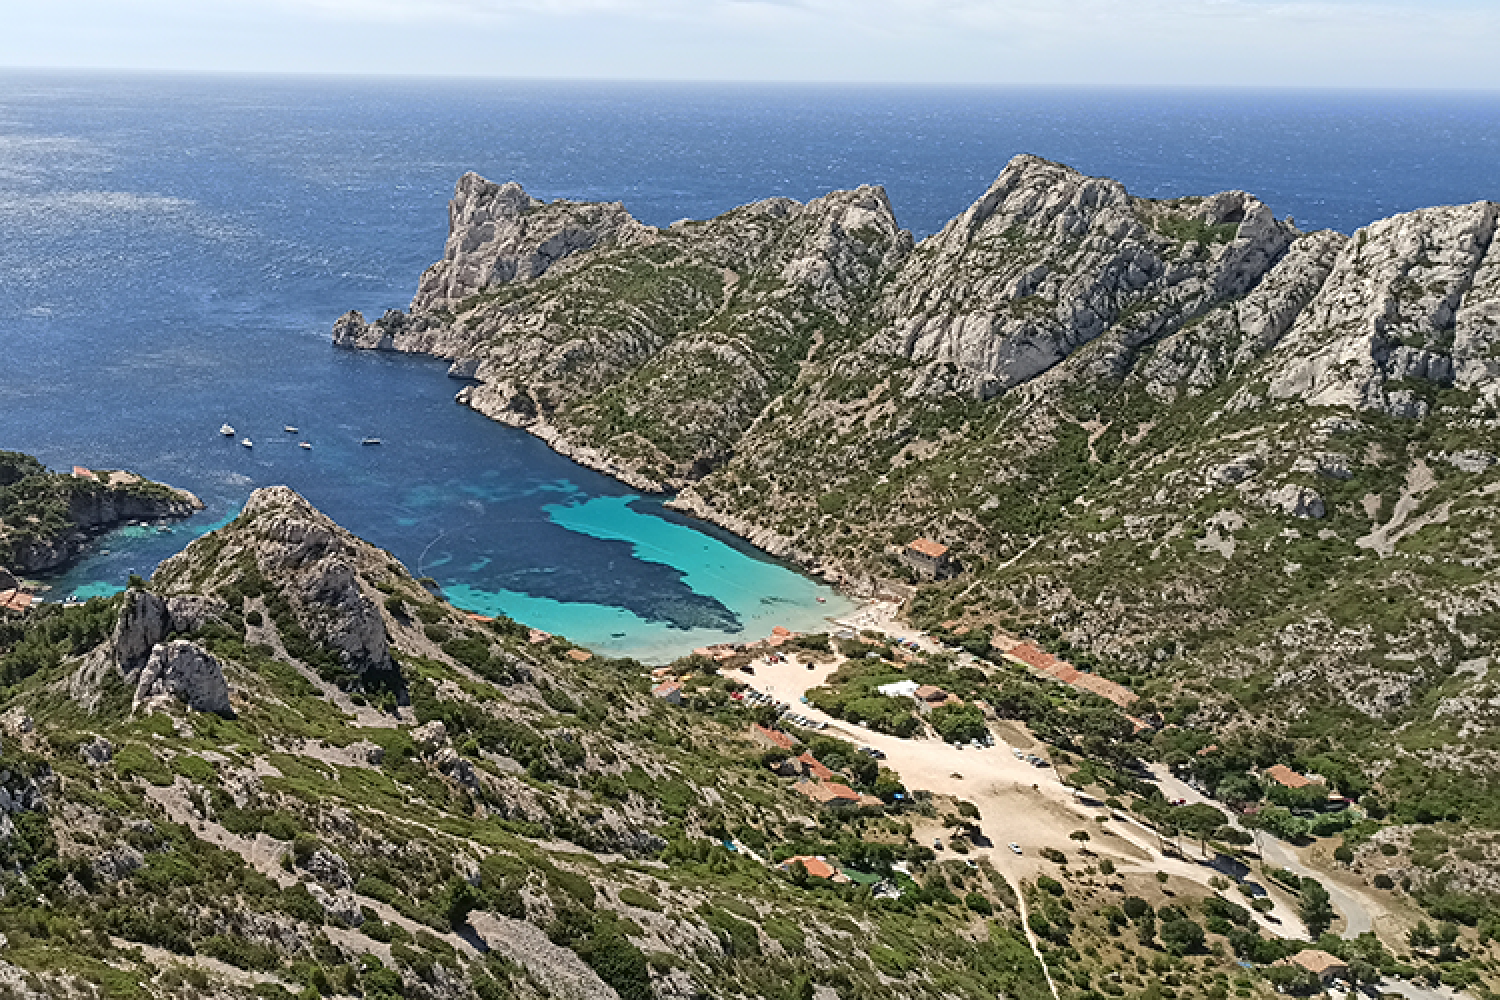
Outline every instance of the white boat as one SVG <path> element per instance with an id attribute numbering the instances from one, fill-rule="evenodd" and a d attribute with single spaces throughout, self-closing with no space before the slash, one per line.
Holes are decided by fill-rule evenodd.
<path id="1" fill-rule="evenodd" d="M 222 436 L 231 437 L 235 436 L 236 430 L 230 425 L 226 423 L 220 426 L 219 432 Z"/>
<path id="2" fill-rule="evenodd" d="M 253 442 L 247 437 L 241 439 L 239 443 L 246 448 L 253 448 Z"/>
<path id="3" fill-rule="evenodd" d="M 309 450 L 313 447 L 310 442 L 304 440 L 299 443 L 299 447 L 305 450 Z"/>
<path id="4" fill-rule="evenodd" d="M 379 445 L 383 443 L 380 438 L 372 437 L 366 437 L 361 440 L 362 445 Z"/>
<path id="5" fill-rule="evenodd" d="M 298 428 L 294 426 L 290 425 L 285 425 L 283 429 L 287 433 L 294 434 L 298 434 Z"/>

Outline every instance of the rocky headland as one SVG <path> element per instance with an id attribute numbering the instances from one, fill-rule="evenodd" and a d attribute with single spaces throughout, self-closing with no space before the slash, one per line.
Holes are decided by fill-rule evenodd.
<path id="1" fill-rule="evenodd" d="M 97 535 L 131 521 L 149 522 L 186 517 L 203 508 L 203 503 L 188 491 L 156 483 L 126 471 L 77 469 L 70 473 L 52 473 L 33 457 L 15 452 L 0 452 L 0 566 L 19 574 L 57 572 L 78 558 Z"/>

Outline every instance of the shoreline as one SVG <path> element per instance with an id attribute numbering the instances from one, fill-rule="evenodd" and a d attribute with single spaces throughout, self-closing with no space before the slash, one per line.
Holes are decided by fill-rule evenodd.
<path id="1" fill-rule="evenodd" d="M 509 407 L 509 397 L 482 380 L 455 393 L 454 401 L 500 424 L 526 432 L 546 444 L 554 452 L 586 468 L 612 478 L 644 493 L 667 497 L 663 504 L 666 508 L 713 525 L 732 534 L 776 560 L 788 563 L 806 576 L 823 582 L 853 601 L 870 601 L 890 595 L 899 596 L 903 602 L 911 596 L 895 589 L 901 585 L 867 576 L 856 576 L 837 566 L 819 560 L 783 534 L 714 508 L 698 494 L 693 483 L 687 483 L 674 493 L 667 485 L 623 467 L 596 448 L 572 442 L 559 428 L 540 417 L 523 414 Z M 441 357 L 425 351 L 390 347 L 353 347 L 357 350 L 376 350 Z"/>

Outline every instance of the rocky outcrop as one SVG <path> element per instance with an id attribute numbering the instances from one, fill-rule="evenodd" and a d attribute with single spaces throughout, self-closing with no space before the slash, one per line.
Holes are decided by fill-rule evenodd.
<path id="1" fill-rule="evenodd" d="M 149 710 L 165 701 L 174 699 L 193 710 L 228 716 L 232 715 L 228 686 L 221 666 L 214 657 L 189 640 L 175 640 L 154 648 L 141 671 L 132 700 L 134 711 Z"/>
<path id="2" fill-rule="evenodd" d="M 1485 362 L 1478 357 L 1500 305 L 1491 295 L 1492 263 L 1488 260 L 1500 206 L 1484 201 L 1465 206 L 1424 209 L 1377 222 L 1359 232 L 1342 249 L 1320 291 L 1302 312 L 1274 354 L 1268 395 L 1275 400 L 1296 399 L 1308 405 L 1376 410 L 1412 420 L 1426 415 L 1428 405 L 1404 382 L 1446 387 L 1455 383 L 1454 355 L 1461 318 L 1465 337 L 1462 361 L 1469 386 L 1487 393 L 1492 380 Z M 1482 271 L 1485 285 L 1474 287 Z"/>
<path id="3" fill-rule="evenodd" d="M 228 583 L 243 574 L 241 560 L 252 559 L 262 578 L 275 581 L 297 622 L 312 640 L 334 651 L 344 669 L 352 673 L 388 672 L 393 669 L 385 623 L 377 604 L 358 575 L 361 569 L 375 570 L 389 564 L 389 557 L 346 532 L 289 488 L 277 486 L 254 491 L 237 520 L 217 534 L 213 545 L 198 541 L 162 565 L 153 583 L 171 595 L 171 607 L 184 618 L 203 613 L 205 606 L 196 592 L 206 578 Z"/>
<path id="4" fill-rule="evenodd" d="M 1220 302 L 1248 294 L 1294 242 L 1295 229 L 1276 220 L 1261 202 L 1242 192 L 1227 192 L 1210 198 L 1158 203 L 1132 198 L 1117 181 L 1088 177 L 1040 158 L 1026 156 L 1015 158 L 981 199 L 920 246 L 886 292 L 877 311 L 886 323 L 877 345 L 912 360 L 952 364 L 965 373 L 972 393 L 984 398 L 1036 377 L 1114 327 L 1131 347 L 1158 336 Z"/>
<path id="5" fill-rule="evenodd" d="M 143 668 L 154 650 L 163 640 L 171 629 L 171 620 L 166 601 L 157 594 L 133 588 L 126 591 L 113 635 L 112 644 L 115 664 L 126 677 L 133 677 Z"/>
<path id="6" fill-rule="evenodd" d="M 10 496 L 0 497 L 0 561 L 18 573 L 55 573 L 80 557 L 99 534 L 129 521 L 152 521 L 190 516 L 205 505 L 192 493 L 149 481 L 125 471 L 86 471 L 73 475 L 48 472 L 27 456 L 19 456 L 30 464 L 23 470 L 28 483 Z M 42 532 L 31 526 L 38 523 L 57 525 Z M 14 472 L 17 463 L 12 461 L 6 463 Z M 0 453 L 14 459 L 18 453 Z"/>
<path id="7" fill-rule="evenodd" d="M 442 259 L 424 272 L 411 305 L 412 313 L 451 310 L 467 298 L 493 286 L 538 279 L 561 260 L 587 250 L 640 243 L 655 231 L 633 219 L 620 203 L 543 202 L 530 196 L 515 182 L 495 184 L 470 171 L 458 181 L 449 208 L 449 234 Z"/>

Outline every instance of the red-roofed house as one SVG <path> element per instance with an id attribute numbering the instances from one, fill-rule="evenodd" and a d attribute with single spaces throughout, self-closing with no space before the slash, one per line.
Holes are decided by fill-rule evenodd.
<path id="1" fill-rule="evenodd" d="M 804 776 L 825 782 L 830 781 L 835 777 L 835 773 L 806 751 L 796 758 L 796 762 Z"/>
<path id="2" fill-rule="evenodd" d="M 793 787 L 798 791 L 820 805 L 830 808 L 840 808 L 860 805 L 861 796 L 848 786 L 833 782 L 800 781 Z"/>
<path id="3" fill-rule="evenodd" d="M 926 538 L 918 538 L 910 543 L 902 550 L 901 558 L 919 577 L 932 580 L 945 579 L 954 575 L 957 568 L 947 546 Z"/>
<path id="4" fill-rule="evenodd" d="M 1349 979 L 1349 965 L 1341 959 L 1325 951 L 1317 949 L 1306 949 L 1283 961 L 1289 964 L 1299 966 L 1315 975 L 1325 986 L 1336 979 Z"/>
<path id="5" fill-rule="evenodd" d="M 750 728 L 750 735 L 756 742 L 769 749 L 776 749 L 790 751 L 796 747 L 798 741 L 788 733 L 758 724 L 752 724 Z"/>
<path id="6" fill-rule="evenodd" d="M 1309 778 L 1294 771 L 1285 765 L 1278 764 L 1266 769 L 1264 773 L 1266 777 L 1288 789 L 1300 789 L 1313 783 Z"/>
<path id="7" fill-rule="evenodd" d="M 72 475 L 74 478 L 87 479 L 98 479 L 93 471 L 85 467 L 75 465 L 72 469 Z"/>
<path id="8" fill-rule="evenodd" d="M 682 685 L 674 681 L 669 681 L 661 684 L 652 689 L 652 695 L 671 704 L 678 705 L 682 704 Z"/>
<path id="9" fill-rule="evenodd" d="M 34 600 L 34 596 L 19 589 L 0 591 L 0 611 L 6 611 L 23 612 L 29 609 Z"/>
<path id="10" fill-rule="evenodd" d="M 926 712 L 941 705 L 961 702 L 957 697 L 934 685 L 921 685 L 912 693 L 917 702 L 919 710 Z"/>
<path id="11" fill-rule="evenodd" d="M 783 870 L 790 871 L 794 865 L 800 864 L 809 876 L 839 883 L 849 882 L 849 878 L 825 860 L 821 858 L 810 856 L 796 856 L 781 862 L 777 867 Z"/>

